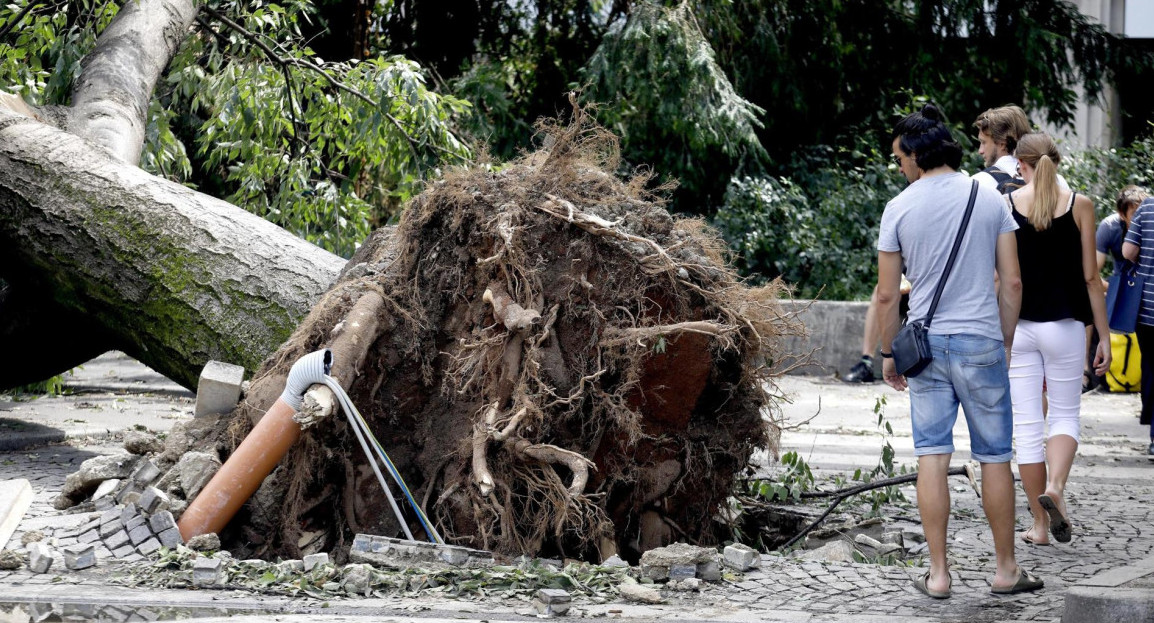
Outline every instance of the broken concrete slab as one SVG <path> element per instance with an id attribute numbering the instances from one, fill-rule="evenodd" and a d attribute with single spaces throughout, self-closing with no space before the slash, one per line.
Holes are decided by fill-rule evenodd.
<path id="1" fill-rule="evenodd" d="M 797 557 L 803 560 L 807 560 L 833 562 L 853 562 L 854 547 L 845 540 L 837 540 L 826 544 L 819 548 L 802 553 Z"/>
<path id="2" fill-rule="evenodd" d="M 717 551 L 712 548 L 699 547 L 683 543 L 675 543 L 668 546 L 652 549 L 643 553 L 640 562 L 642 576 L 647 577 L 655 581 L 663 581 L 669 579 L 671 568 L 678 566 L 693 567 L 695 571 L 697 564 L 717 560 Z"/>
<path id="3" fill-rule="evenodd" d="M 29 481 L 25 479 L 10 480 L 0 481 L 0 550 L 3 549 L 28 510 L 33 498 L 33 492 Z"/>
<path id="4" fill-rule="evenodd" d="M 203 452 L 187 452 L 180 459 L 173 468 L 177 473 L 178 482 L 187 499 L 192 500 L 211 479 L 221 467 L 221 462 L 215 455 Z"/>
<path id="5" fill-rule="evenodd" d="M 618 585 L 618 590 L 620 595 L 624 600 L 632 602 L 650 604 L 662 604 L 664 600 L 659 591 L 649 586 L 629 582 Z"/>
<path id="6" fill-rule="evenodd" d="M 200 417 L 208 415 L 229 413 L 234 409 L 240 397 L 244 374 L 244 367 L 214 360 L 210 360 L 206 364 L 201 373 L 198 384 L 194 417 Z"/>
<path id="7" fill-rule="evenodd" d="M 92 497 L 93 501 L 99 500 L 112 495 L 120 485 L 122 481 L 119 479 L 110 479 L 102 482 L 97 488 Z"/>

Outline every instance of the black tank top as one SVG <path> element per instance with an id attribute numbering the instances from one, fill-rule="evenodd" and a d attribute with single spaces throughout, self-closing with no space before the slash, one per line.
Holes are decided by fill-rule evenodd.
<path id="1" fill-rule="evenodd" d="M 1048 322 L 1073 318 L 1087 324 L 1092 324 L 1092 313 L 1082 265 L 1082 250 L 1080 233 L 1073 216 L 1073 204 L 1076 193 L 1072 192 L 1066 212 L 1053 220 L 1047 230 L 1037 231 L 1013 206 L 1012 191 L 1009 195 L 1012 215 L 1019 226 L 1016 235 L 1023 290 L 1020 319 L 1038 322 Z"/>

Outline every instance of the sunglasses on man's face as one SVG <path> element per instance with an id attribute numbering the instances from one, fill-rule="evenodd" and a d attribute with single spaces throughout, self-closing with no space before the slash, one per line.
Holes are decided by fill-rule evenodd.
<path id="1" fill-rule="evenodd" d="M 896 153 L 891 155 L 891 160 L 896 166 L 900 167 L 902 163 L 902 157 Z"/>

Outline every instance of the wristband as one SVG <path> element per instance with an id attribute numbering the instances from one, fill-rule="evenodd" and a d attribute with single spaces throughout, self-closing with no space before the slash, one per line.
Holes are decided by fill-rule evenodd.
<path id="1" fill-rule="evenodd" d="M 879 351 L 882 358 L 885 359 L 889 359 L 893 358 L 893 354 Z"/>

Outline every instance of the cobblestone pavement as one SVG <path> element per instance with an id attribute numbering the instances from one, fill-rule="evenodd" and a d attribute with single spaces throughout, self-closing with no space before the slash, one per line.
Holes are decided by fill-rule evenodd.
<path id="1" fill-rule="evenodd" d="M 994 552 L 979 500 L 962 479 L 954 479 L 950 547 L 954 584 L 952 600 L 931 600 L 916 592 L 910 581 L 924 570 L 920 558 L 909 567 L 848 563 L 823 563 L 766 555 L 762 567 L 731 582 L 704 585 L 702 592 L 664 591 L 665 605 L 575 602 L 571 615 L 639 620 L 782 621 L 1057 621 L 1063 614 L 1063 590 L 1103 571 L 1154 557 L 1154 541 L 1143 531 L 1154 524 L 1154 468 L 1133 449 L 1143 436 L 1129 434 L 1132 403 L 1109 396 L 1087 400 L 1087 437 L 1067 494 L 1076 535 L 1072 543 L 1041 547 L 1018 543 L 1019 563 L 1046 580 L 1046 588 L 1038 593 L 1000 597 L 988 593 Z M 0 572 L 0 604 L 8 599 L 73 601 L 97 595 L 127 603 L 218 606 L 286 612 L 326 612 L 352 615 L 369 612 L 455 613 L 454 618 L 516 619 L 534 614 L 524 602 L 493 599 L 448 600 L 442 597 L 334 600 L 322 611 L 318 603 L 224 591 L 154 591 L 110 586 L 109 578 L 141 563 L 117 562 L 104 550 L 96 568 L 78 572 L 65 571 L 59 559 L 48 574 L 36 575 L 26 569 Z M 784 449 L 800 449 L 821 476 L 855 465 L 869 467 L 879 447 L 872 398 L 885 389 L 828 385 L 819 380 L 794 379 L 784 389 L 798 396 L 816 394 L 830 397 L 818 418 L 783 439 Z M 34 503 L 7 547 L 18 548 L 23 531 L 42 530 L 61 547 L 75 542 L 75 531 L 91 514 L 65 514 L 52 508 L 52 501 L 66 477 L 86 458 L 119 450 L 114 436 L 0 453 L 0 479 L 30 479 L 35 491 Z M 908 439 L 898 420 L 908 417 L 902 409 L 900 396 L 892 396 L 888 408 L 896 430 L 892 440 L 900 456 L 908 457 Z M 916 507 L 888 507 L 886 515 L 899 526 L 917 525 Z M 1023 528 L 1028 518 L 1025 502 L 1018 493 L 1018 524 Z M 809 403 L 798 399 L 791 417 L 804 416 Z M 831 409 L 828 404 L 844 401 L 843 406 Z M 913 502 L 913 488 L 904 492 Z M 958 462 L 968 456 L 959 451 Z"/>

